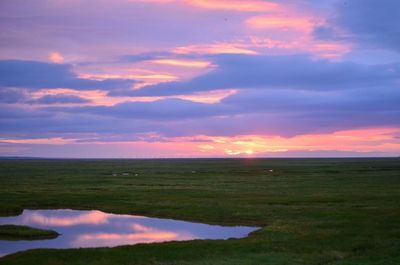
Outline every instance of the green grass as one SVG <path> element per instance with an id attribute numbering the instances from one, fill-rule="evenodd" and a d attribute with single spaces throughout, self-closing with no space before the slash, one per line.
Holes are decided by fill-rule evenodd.
<path id="1" fill-rule="evenodd" d="M 153 264 L 305 264 L 309 265 L 330 264 L 338 265 L 357 264 L 381 265 L 400 264 L 400 159 L 261 159 L 137 160 L 50 160 L 0 161 L 0 215 L 19 214 L 24 208 L 53 209 L 61 208 L 84 209 L 97 209 L 108 212 L 164 217 L 225 225 L 239 225 L 260 226 L 262 229 L 241 240 L 213 241 L 203 240 L 149 244 L 111 248 L 58 250 L 32 250 L 0 258 L 0 264 Z M 115 173 L 132 172 L 130 176 L 111 176 Z"/>
<path id="2" fill-rule="evenodd" d="M 0 225 L 0 240 L 31 240 L 48 239 L 55 238 L 59 235 L 57 232 L 50 230 L 44 230 L 30 227 L 26 226 L 12 225 Z"/>

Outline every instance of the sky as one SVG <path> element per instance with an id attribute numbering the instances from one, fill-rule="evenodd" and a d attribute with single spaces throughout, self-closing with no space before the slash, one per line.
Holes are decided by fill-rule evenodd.
<path id="1" fill-rule="evenodd" d="M 400 156 L 400 0 L 390 0 L 193 0 L 1 0 L 0 5 L 0 156 L 12 156 L 94 158 L 272 157 L 373 157 Z"/>

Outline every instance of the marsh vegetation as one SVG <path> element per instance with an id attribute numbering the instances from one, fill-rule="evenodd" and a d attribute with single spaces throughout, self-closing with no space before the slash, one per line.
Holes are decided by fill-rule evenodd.
<path id="1" fill-rule="evenodd" d="M 371 264 L 400 264 L 400 162 L 398 158 L 386 159 L 236 159 L 158 160 L 20 160 L 0 161 L 0 214 L 5 215 L 14 215 L 22 212 L 23 208 L 36 209 L 98 209 L 105 212 L 151 216 L 225 225 L 241 225 L 262 227 L 262 229 L 243 239 L 222 240 L 201 240 L 147 244 L 110 248 L 55 250 L 33 250 L 10 255 L 0 259 L 0 264 L 90 264 L 95 260 L 97 264 L 283 264 Z M 112 176 L 112 172 L 132 172 L 140 176 Z"/>

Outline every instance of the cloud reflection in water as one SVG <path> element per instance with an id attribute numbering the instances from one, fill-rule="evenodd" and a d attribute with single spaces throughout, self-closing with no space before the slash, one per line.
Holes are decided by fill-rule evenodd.
<path id="1" fill-rule="evenodd" d="M 217 239 L 240 238 L 244 237 L 258 228 L 252 227 L 227 227 L 180 221 L 169 219 L 151 218 L 142 216 L 110 214 L 95 210 L 89 211 L 67 210 L 24 210 L 21 215 L 13 217 L 0 217 L 0 224 L 9 224 L 24 225 L 38 228 L 55 230 L 61 235 L 57 238 L 49 240 L 19 241 L 12 241 L 0 240 L 0 250 L 1 256 L 25 250 L 39 248 L 70 248 L 93 247 L 110 247 L 122 245 L 131 245 L 141 243 L 147 243 L 171 241 L 177 241 L 197 239 Z"/>

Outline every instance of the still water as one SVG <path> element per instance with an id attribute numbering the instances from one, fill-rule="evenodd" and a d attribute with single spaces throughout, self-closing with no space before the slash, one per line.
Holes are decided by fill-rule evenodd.
<path id="1" fill-rule="evenodd" d="M 12 241 L 4 240 L 0 240 L 0 257 L 9 254 L 24 250 L 40 248 L 76 248 L 99 247 L 110 247 L 122 245 L 131 245 L 141 243 L 146 243 L 170 241 L 179 241 L 197 239 L 217 239 L 240 238 L 246 237 L 249 233 L 258 229 L 257 227 L 246 227 L 242 226 L 228 227 L 167 219 L 153 218 L 143 216 L 110 214 L 95 210 L 87 211 L 63 209 L 61 210 L 24 210 L 22 214 L 18 216 L 6 217 L 0 217 L 0 224 L 8 224 L 23 225 L 37 228 L 54 230 L 61 235 L 54 239 L 36 240 L 30 241 L 26 240 Z"/>

